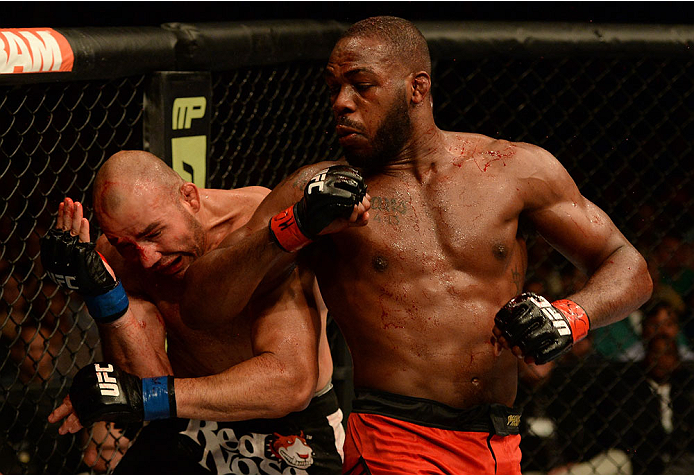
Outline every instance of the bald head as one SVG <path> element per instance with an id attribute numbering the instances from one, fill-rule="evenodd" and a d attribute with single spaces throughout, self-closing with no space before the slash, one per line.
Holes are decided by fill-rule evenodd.
<path id="1" fill-rule="evenodd" d="M 179 195 L 179 190 L 184 181 L 177 173 L 164 162 L 153 154 L 143 151 L 121 151 L 111 156 L 102 166 L 96 176 L 93 191 L 94 207 L 97 215 L 105 214 L 113 214 L 118 211 L 121 206 L 150 194 L 156 194 L 163 197 L 168 197 L 175 202 Z"/>
<path id="2" fill-rule="evenodd" d="M 342 35 L 341 39 L 356 38 L 360 39 L 373 38 L 380 40 L 389 51 L 391 56 L 396 59 L 411 72 L 425 71 L 431 76 L 431 61 L 428 46 L 425 38 L 416 26 L 411 22 L 401 18 L 389 16 L 377 16 L 362 20 L 354 24 Z"/>

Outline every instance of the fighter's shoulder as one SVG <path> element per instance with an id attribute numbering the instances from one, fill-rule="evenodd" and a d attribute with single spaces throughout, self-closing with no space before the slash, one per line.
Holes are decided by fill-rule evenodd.
<path id="1" fill-rule="evenodd" d="M 579 198 L 580 193 L 572 177 L 560 161 L 550 152 L 539 146 L 522 142 L 517 142 L 516 147 L 518 151 L 518 164 L 514 175 L 516 188 L 524 194 L 528 207 L 540 207 L 550 204 L 569 200 L 576 202 Z"/>
<path id="2" fill-rule="evenodd" d="M 555 187 L 563 187 L 573 185 L 573 180 L 566 169 L 557 157 L 547 150 L 537 145 L 523 142 L 516 142 L 515 145 L 518 152 L 518 157 L 519 167 L 523 173 L 519 173 L 519 178 L 533 177 L 536 179 L 540 179 Z"/>
<path id="3" fill-rule="evenodd" d="M 517 150 L 520 157 L 533 162 L 542 164 L 543 166 L 551 164 L 559 163 L 556 157 L 551 153 L 545 149 L 537 145 L 525 142 L 512 142 L 514 146 Z"/>
<path id="4" fill-rule="evenodd" d="M 271 191 L 270 189 L 262 186 L 248 186 L 231 190 L 226 190 L 226 192 L 238 200 L 248 202 L 251 204 L 256 205 L 260 203 Z"/>
<path id="5" fill-rule="evenodd" d="M 478 136 L 478 149 L 492 161 L 498 161 L 506 172 L 516 175 L 520 177 L 527 176 L 539 176 L 551 174 L 564 168 L 554 155 L 540 146 L 531 143 L 523 142 L 517 142 L 483 136 Z"/>
<path id="6" fill-rule="evenodd" d="M 522 160 L 540 161 L 545 160 L 555 160 L 554 156 L 546 150 L 539 146 L 531 143 L 515 141 L 511 141 L 503 139 L 495 138 L 480 134 L 469 133 L 465 135 L 466 139 L 475 143 L 475 150 L 479 153 L 484 153 L 503 158 L 518 158 Z"/>

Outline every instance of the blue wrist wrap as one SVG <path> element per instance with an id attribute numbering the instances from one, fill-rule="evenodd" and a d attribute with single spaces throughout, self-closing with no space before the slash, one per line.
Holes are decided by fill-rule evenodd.
<path id="1" fill-rule="evenodd" d="M 127 311 L 129 304 L 128 298 L 122 284 L 119 280 L 116 287 L 103 294 L 95 296 L 82 296 L 90 314 L 97 323 L 109 323 L 114 321 L 123 315 Z"/>
<path id="2" fill-rule="evenodd" d="M 169 376 L 160 376 L 162 377 L 146 378 L 142 378 L 142 385 L 144 420 L 147 421 L 159 419 L 164 419 L 176 416 L 176 409 L 173 391 L 173 377 Z"/>

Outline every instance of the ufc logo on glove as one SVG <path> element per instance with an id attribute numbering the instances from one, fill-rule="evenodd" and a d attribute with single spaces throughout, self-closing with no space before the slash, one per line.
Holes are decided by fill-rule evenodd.
<path id="1" fill-rule="evenodd" d="M 120 395 L 120 392 L 118 388 L 116 378 L 109 376 L 108 373 L 113 372 L 113 366 L 110 364 L 103 369 L 98 363 L 93 366 L 95 367 L 96 375 L 99 385 L 101 395 L 107 396 L 111 396 L 116 397 Z"/>
<path id="2" fill-rule="evenodd" d="M 59 285 L 62 285 L 66 287 L 71 290 L 79 290 L 79 286 L 75 285 L 76 280 L 76 276 L 55 274 L 49 271 L 45 271 L 51 279 Z"/>
<path id="3" fill-rule="evenodd" d="M 324 188 L 324 184 L 327 174 L 326 172 L 322 172 L 311 179 L 308 185 L 307 190 L 307 194 L 311 194 L 315 188 L 318 188 L 318 192 L 322 192 Z"/>
<path id="4" fill-rule="evenodd" d="M 551 305 L 547 300 L 531 297 L 529 299 L 540 308 L 542 312 L 551 322 L 554 327 L 562 336 L 571 335 L 571 330 L 565 319 L 560 312 Z"/>

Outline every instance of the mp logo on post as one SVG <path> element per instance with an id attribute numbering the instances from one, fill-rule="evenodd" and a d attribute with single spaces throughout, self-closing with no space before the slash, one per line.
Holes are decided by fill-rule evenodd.
<path id="1" fill-rule="evenodd" d="M 0 74 L 42 73 L 53 72 L 67 72 L 72 71 L 74 60 L 74 54 L 66 38 L 55 30 L 48 28 L 29 28 L 25 29 L 0 29 Z"/>
<path id="2" fill-rule="evenodd" d="M 206 109 L 206 101 L 205 97 L 179 97 L 174 100 L 172 108 L 172 130 L 191 129 L 193 119 L 199 119 L 204 117 Z"/>
<path id="3" fill-rule="evenodd" d="M 98 364 L 94 365 L 99 386 L 101 395 L 108 396 L 112 396 L 116 397 L 120 395 L 119 389 L 117 385 L 117 379 L 107 374 L 113 372 L 113 366 L 110 364 L 103 368 Z"/>

